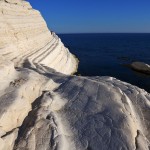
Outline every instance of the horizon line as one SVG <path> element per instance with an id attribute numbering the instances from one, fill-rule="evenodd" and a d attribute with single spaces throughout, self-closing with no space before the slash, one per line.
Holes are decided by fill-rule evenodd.
<path id="1" fill-rule="evenodd" d="M 80 33 L 81 32 L 77 32 L 75 33 L 76 32 L 70 33 L 72 32 L 68 33 L 70 32 L 66 33 L 62 33 L 56 32 L 54 33 L 61 34 L 150 34 L 150 32 L 146 33 L 148 32 L 82 32 Z"/>

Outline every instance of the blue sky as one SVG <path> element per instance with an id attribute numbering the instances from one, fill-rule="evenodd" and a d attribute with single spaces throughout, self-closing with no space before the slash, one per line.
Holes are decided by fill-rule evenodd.
<path id="1" fill-rule="evenodd" d="M 122 32 L 129 33 L 150 33 L 150 0 L 27 0 L 32 4 L 33 8 L 40 10 L 47 23 L 49 28 L 54 31 L 58 33 L 119 33 L 124 33 Z"/>

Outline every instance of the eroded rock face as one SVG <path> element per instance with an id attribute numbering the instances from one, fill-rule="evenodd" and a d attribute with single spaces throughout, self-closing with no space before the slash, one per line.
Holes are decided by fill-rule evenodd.
<path id="1" fill-rule="evenodd" d="M 40 13 L 32 8 L 28 2 L 21 0 L 0 0 L 0 46 L 1 52 L 0 50 L 0 55 L 4 57 L 8 60 L 14 61 L 15 66 L 20 66 L 27 65 L 31 67 L 36 69 L 34 64 L 42 64 L 50 67 L 61 73 L 70 74 L 75 72 L 77 68 L 77 64 L 78 64 L 77 60 L 69 51 L 63 44 L 59 38 L 55 33 L 49 31 L 45 22 L 42 17 Z"/>
<path id="2" fill-rule="evenodd" d="M 75 71 L 78 63 L 74 57 L 64 46 L 60 39 L 53 33 L 48 30 L 46 24 L 38 11 L 32 9 L 28 2 L 20 0 L 0 0 L 0 88 L 0 150 L 88 150 L 112 150 L 116 149 L 131 150 L 135 149 L 140 150 L 149 150 L 150 148 L 150 96 L 147 92 L 134 86 L 111 77 L 79 77 L 70 75 Z"/>
<path id="3" fill-rule="evenodd" d="M 149 74 L 150 76 L 150 65 L 147 64 L 142 62 L 134 62 L 131 64 L 131 68 L 137 71 L 142 73 Z"/>
<path id="4" fill-rule="evenodd" d="M 15 149 L 20 150 L 28 149 L 31 150 L 50 149 L 71 150 L 69 149 L 76 150 L 92 149 L 97 150 L 101 149 L 105 150 L 120 149 L 132 150 L 133 149 L 148 150 L 149 148 L 150 133 L 148 129 L 150 128 L 150 120 L 149 116 L 150 110 L 150 95 L 145 91 L 126 83 L 120 81 L 114 78 L 106 77 L 98 77 L 88 78 L 72 76 L 74 77 L 62 77 L 55 79 L 52 74 L 48 74 L 56 83 L 61 80 L 62 84 L 52 92 L 44 92 L 33 104 L 33 108 L 25 120 L 21 129 L 15 145 Z"/>

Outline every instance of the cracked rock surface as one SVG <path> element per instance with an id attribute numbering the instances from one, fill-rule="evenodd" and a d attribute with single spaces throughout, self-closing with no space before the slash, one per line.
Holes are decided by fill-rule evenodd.
<path id="1" fill-rule="evenodd" d="M 81 77 L 70 75 L 77 70 L 78 61 L 63 44 L 59 38 L 55 33 L 49 31 L 45 22 L 38 11 L 34 10 L 27 1 L 20 0 L 0 0 L 0 150 L 150 150 L 150 94 L 144 90 L 130 84 L 123 82 L 112 77 Z"/>

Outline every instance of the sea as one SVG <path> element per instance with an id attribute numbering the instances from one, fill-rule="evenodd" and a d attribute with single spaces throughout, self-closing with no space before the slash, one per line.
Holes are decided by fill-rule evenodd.
<path id="1" fill-rule="evenodd" d="M 98 33 L 94 34 L 90 33 L 91 34 L 59 34 L 59 36 L 64 44 L 79 60 L 79 66 L 78 70 L 77 75 L 86 76 L 110 76 L 137 86 L 141 88 L 147 90 L 145 91 L 150 92 L 150 76 L 132 70 L 129 66 L 132 62 L 137 61 L 144 62 L 150 64 L 150 34 L 134 33 L 131 34 L 127 33 Z"/>

